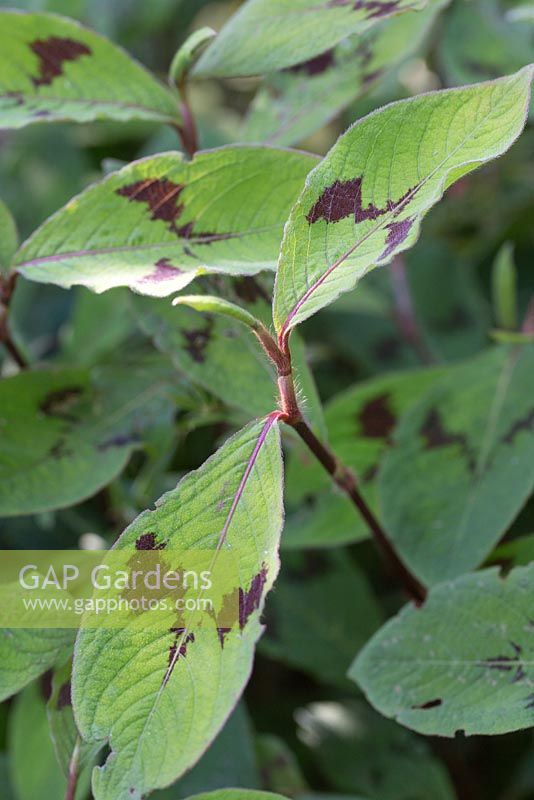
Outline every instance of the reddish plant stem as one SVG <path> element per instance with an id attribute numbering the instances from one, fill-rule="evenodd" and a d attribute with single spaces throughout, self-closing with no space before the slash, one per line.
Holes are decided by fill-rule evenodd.
<path id="1" fill-rule="evenodd" d="M 74 800 L 78 783 L 79 771 L 79 758 L 80 740 L 77 738 L 69 765 L 68 780 L 65 795 L 65 800 Z"/>
<path id="2" fill-rule="evenodd" d="M 182 124 L 175 126 L 180 136 L 184 149 L 191 159 L 199 148 L 199 142 L 197 126 L 190 106 L 186 87 L 183 82 L 177 86 L 181 97 L 180 109 L 182 118 Z"/>
<path id="3" fill-rule="evenodd" d="M 413 304 L 409 285 L 406 273 L 406 268 L 404 260 L 401 256 L 397 256 L 391 264 L 390 271 L 395 306 L 394 313 L 395 320 L 401 334 L 405 340 L 413 349 L 422 363 L 428 365 L 435 363 L 435 359 L 424 340 Z"/>
<path id="4" fill-rule="evenodd" d="M 354 475 L 337 457 L 329 448 L 318 439 L 305 420 L 301 412 L 295 390 L 288 339 L 286 337 L 284 349 L 280 348 L 267 329 L 262 327 L 261 331 L 255 331 L 266 353 L 277 367 L 279 392 L 282 415 L 280 419 L 293 428 L 337 485 L 350 499 L 370 529 L 375 542 L 392 571 L 398 578 L 408 596 L 419 606 L 423 603 L 427 594 L 426 589 L 410 571 L 399 556 L 389 538 L 360 492 Z"/>
<path id="5" fill-rule="evenodd" d="M 15 363 L 22 369 L 28 366 L 26 360 L 18 348 L 10 333 L 8 320 L 9 314 L 9 308 L 12 296 L 15 289 L 17 274 L 15 272 L 6 278 L 0 277 L 0 343 L 2 343 Z"/>

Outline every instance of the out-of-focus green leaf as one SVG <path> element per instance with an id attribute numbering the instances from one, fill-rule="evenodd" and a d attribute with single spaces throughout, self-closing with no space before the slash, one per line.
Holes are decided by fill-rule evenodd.
<path id="1" fill-rule="evenodd" d="M 534 697 L 532 690 L 534 654 L 532 611 L 534 599 L 534 564 L 528 567 L 515 569 L 504 579 L 496 568 L 466 576 L 433 587 L 422 609 L 407 606 L 378 632 L 354 663 L 349 675 L 362 687 L 372 704 L 385 716 L 393 717 L 406 726 L 422 733 L 452 737 L 460 730 L 467 734 L 501 734 L 532 726 Z"/>
<path id="2" fill-rule="evenodd" d="M 265 419 L 255 421 L 226 442 L 200 469 L 187 475 L 174 490 L 161 497 L 153 511 L 145 511 L 125 530 L 116 547 L 133 547 L 142 535 L 156 536 L 163 548 L 168 544 L 185 550 L 200 547 L 214 551 L 214 556 L 223 548 L 235 553 L 240 583 L 239 615 L 229 629 L 218 629 L 216 615 L 204 615 L 202 627 L 175 629 L 177 611 L 169 610 L 169 633 L 153 627 L 141 615 L 126 629 L 82 629 L 78 635 L 73 674 L 73 696 L 75 715 L 84 739 L 90 742 L 111 740 L 112 753 L 104 765 L 93 772 L 93 793 L 96 800 L 138 800 L 150 790 L 168 785 L 195 764 L 224 724 L 250 676 L 255 645 L 262 632 L 260 621 L 265 596 L 274 582 L 279 567 L 278 548 L 283 519 L 282 490 L 282 461 L 277 411 Z"/>
<path id="3" fill-rule="evenodd" d="M 454 800 L 455 796 L 451 782 L 444 767 L 433 755 L 425 743 L 395 724 L 379 716 L 361 702 L 343 703 L 315 703 L 299 711 L 297 717 L 301 730 L 301 737 L 310 748 L 321 771 L 335 788 L 344 793 L 353 792 L 375 800 Z"/>
<path id="4" fill-rule="evenodd" d="M 18 246 L 18 234 L 16 224 L 11 213 L 6 205 L 0 199 L 0 276 L 4 273 L 8 273 L 11 267 L 11 263 Z"/>
<path id="5" fill-rule="evenodd" d="M 454 3 L 444 22 L 444 26 L 438 47 L 438 58 L 442 65 L 450 85 L 464 84 L 500 76 L 514 71 L 532 61 L 532 40 L 529 26 L 522 21 L 512 19 L 504 13 L 497 0 L 472 0 L 467 4 L 462 2 Z"/>
<path id="6" fill-rule="evenodd" d="M 49 732 L 46 708 L 46 697 L 43 693 L 43 687 L 36 683 L 27 687 L 16 700 L 10 722 L 8 741 L 9 747 L 11 780 L 17 800 L 35 800 L 39 797 L 56 798 L 64 798 L 67 782 L 58 764 Z M 81 800 L 80 793 L 76 800 Z"/>
<path id="7" fill-rule="evenodd" d="M 513 255 L 513 245 L 508 242 L 501 247 L 494 261 L 492 276 L 493 301 L 496 324 L 502 328 L 514 331 L 518 324 L 517 313 L 517 278 Z"/>
<path id="8" fill-rule="evenodd" d="M 173 394 L 167 364 L 158 358 L 130 367 L 114 367 L 91 373 L 82 369 L 50 369 L 32 372 L 25 372 L 0 382 L 0 417 L 2 428 L 0 448 L 0 514 L 7 516 L 31 513 L 71 505 L 90 496 L 120 473 L 134 450 L 142 445 L 144 431 L 162 420 L 170 422 L 174 409 Z"/>
<path id="9" fill-rule="evenodd" d="M 382 613 L 363 573 L 342 554 L 325 555 L 320 558 L 311 554 L 297 565 L 293 558 L 284 569 L 267 604 L 267 634 L 259 646 L 267 655 L 311 674 L 318 680 L 347 688 L 346 673 L 355 655 L 381 624 Z"/>
<path id="10" fill-rule="evenodd" d="M 100 119 L 112 119 L 122 121 L 134 119 L 154 120 L 176 124 L 180 119 L 177 103 L 173 95 L 156 81 L 145 69 L 122 50 L 92 31 L 71 20 L 50 14 L 30 14 L 13 11 L 0 11 L 0 128 L 18 128 L 34 122 L 69 120 L 81 122 Z"/>
<path id="11" fill-rule="evenodd" d="M 172 82 L 178 84 L 182 83 L 185 79 L 192 66 L 199 57 L 202 51 L 216 35 L 215 31 L 207 26 L 193 32 L 181 46 L 173 58 L 169 71 L 169 77 Z"/>
<path id="12" fill-rule="evenodd" d="M 285 741 L 279 737 L 268 734 L 261 734 L 256 739 L 256 748 L 260 771 L 263 778 L 263 785 L 270 789 L 292 798 L 299 796 L 306 790 L 307 786 L 295 756 Z"/>
<path id="13" fill-rule="evenodd" d="M 317 162 L 315 157 L 294 151 L 248 146 L 234 146 L 200 153 L 190 162 L 184 161 L 179 153 L 168 153 L 138 161 L 110 175 L 81 194 L 41 226 L 20 249 L 15 259 L 15 267 L 27 278 L 64 287 L 80 284 L 99 292 L 118 286 L 127 286 L 142 294 L 162 297 L 183 288 L 198 274 L 209 272 L 248 274 L 275 267 L 284 223 L 309 171 Z"/>
<path id="14" fill-rule="evenodd" d="M 518 350 L 497 347 L 476 359 L 454 368 L 424 394 L 419 402 L 404 415 L 395 433 L 393 447 L 387 452 L 379 477 L 379 494 L 383 523 L 406 563 L 425 582 L 431 584 L 461 575 L 481 563 L 514 518 L 530 494 L 534 484 L 534 447 L 532 398 L 534 394 L 534 348 L 528 345 Z"/>
<path id="15" fill-rule="evenodd" d="M 421 7 L 425 4 L 416 0 L 398 0 L 393 4 L 384 0 L 319 0 L 249 0 L 229 21 L 211 45 L 203 54 L 193 70 L 193 75 L 225 77 L 264 74 L 305 61 L 327 50 L 349 35 L 357 33 L 361 34 L 379 21 L 394 14 Z"/>
<path id="16" fill-rule="evenodd" d="M 72 630 L 52 629 L 19 629 L 0 629 L 0 700 L 12 696 L 48 670 L 66 660 L 74 640 L 74 634 Z"/>
<path id="17" fill-rule="evenodd" d="M 242 789 L 235 790 L 233 789 L 226 789 L 218 791 L 194 796 L 188 800 L 288 800 L 282 796 L 269 792 L 257 791 Z"/>
<path id="18" fill-rule="evenodd" d="M 509 77 L 460 89 L 431 93 L 391 104 L 364 118 L 341 137 L 318 167 L 312 171 L 286 225 L 277 275 L 272 317 L 280 337 L 285 339 L 294 327 L 350 289 L 374 266 L 388 263 L 395 254 L 410 247 L 418 238 L 421 220 L 451 184 L 483 163 L 504 153 L 519 135 L 524 126 L 533 69 L 529 67 Z"/>
<path id="19" fill-rule="evenodd" d="M 366 92 L 403 60 L 419 49 L 437 15 L 447 0 L 430 0 L 426 8 L 415 13 L 402 14 L 383 21 L 361 35 L 356 35 L 343 40 L 333 48 L 313 58 L 269 76 L 255 97 L 246 119 L 242 137 L 246 141 L 266 142 L 281 145 L 290 145 L 300 141 L 320 128 L 354 100 Z"/>

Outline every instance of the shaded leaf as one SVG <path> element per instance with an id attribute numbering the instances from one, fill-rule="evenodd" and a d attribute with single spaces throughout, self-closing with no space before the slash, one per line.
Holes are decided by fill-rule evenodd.
<path id="1" fill-rule="evenodd" d="M 3 273 L 9 273 L 12 260 L 18 246 L 18 233 L 15 221 L 8 207 L 0 199 L 0 278 Z"/>
<path id="2" fill-rule="evenodd" d="M 385 715 L 397 719 L 401 724 L 426 734 L 452 737 L 461 730 L 465 735 L 484 734 L 500 734 L 532 726 L 534 719 L 534 696 L 532 692 L 534 641 L 534 629 L 531 617 L 534 598 L 534 564 L 527 567 L 514 569 L 504 580 L 497 569 L 471 574 L 433 588 L 422 608 L 407 606 L 378 632 L 354 663 L 349 675 L 363 688 L 371 703 Z"/>
<path id="3" fill-rule="evenodd" d="M 357 123 L 341 137 L 317 168 L 312 171 L 286 225 L 277 275 L 273 308 L 275 325 L 280 337 L 284 340 L 295 326 L 350 289 L 374 266 L 389 262 L 396 253 L 413 245 L 418 237 L 421 219 L 455 180 L 506 151 L 521 132 L 525 121 L 532 71 L 529 67 L 509 77 L 465 88 L 431 93 L 388 105 Z"/>
<path id="4" fill-rule="evenodd" d="M 232 17 L 211 45 L 204 53 L 193 70 L 193 75 L 225 77 L 264 74 L 305 61 L 332 47 L 350 34 L 363 32 L 379 21 L 394 14 L 420 7 L 424 3 L 414 0 L 318 0 L 248 0 L 240 10 Z"/>
<path id="5" fill-rule="evenodd" d="M 265 596 L 278 572 L 278 548 L 282 522 L 282 463 L 276 411 L 264 420 L 255 421 L 234 436 L 199 469 L 185 477 L 174 490 L 161 497 L 153 511 L 145 511 L 126 530 L 117 544 L 118 548 L 133 547 L 144 536 L 156 536 L 164 548 L 168 544 L 186 550 L 201 546 L 217 553 L 222 547 L 235 553 L 240 579 L 238 618 L 230 629 L 217 629 L 217 619 L 206 615 L 201 626 L 192 631 L 170 628 L 168 633 L 151 627 L 141 614 L 127 629 L 82 629 L 78 637 L 73 674 L 73 696 L 75 713 L 82 735 L 88 742 L 108 740 L 112 751 L 104 766 L 93 773 L 94 800 L 138 800 L 151 789 L 167 786 L 195 764 L 224 724 L 250 676 L 255 643 L 263 631 L 259 621 Z"/>
<path id="6" fill-rule="evenodd" d="M 189 800 L 288 800 L 280 795 L 269 792 L 246 790 L 223 789 L 222 790 L 206 794 L 196 795 Z"/>
<path id="7" fill-rule="evenodd" d="M 144 430 L 163 420 L 170 420 L 174 407 L 173 396 L 166 363 L 153 360 L 130 367 L 114 367 L 93 372 L 81 369 L 50 369 L 33 372 L 24 372 L 0 382 L 0 417 L 2 429 L 0 448 L 0 514 L 4 516 L 24 514 L 71 505 L 90 496 L 113 479 L 123 469 L 132 453 L 142 445 Z"/>
<path id="8" fill-rule="evenodd" d="M 386 456 L 379 477 L 379 491 L 382 519 L 389 534 L 406 563 L 425 582 L 431 584 L 460 575 L 480 564 L 503 534 L 531 493 L 534 483 L 534 410 L 532 404 L 534 393 L 534 347 L 527 346 L 517 350 L 497 347 L 473 360 L 454 368 L 424 394 L 419 403 L 405 413 L 395 435 L 395 443 Z"/>
<path id="9" fill-rule="evenodd" d="M 361 794 L 373 800 L 454 800 L 455 794 L 450 780 L 444 768 L 423 742 L 394 723 L 382 718 L 361 702 L 352 701 L 344 703 L 315 703 L 297 712 L 302 738 L 309 747 L 321 771 L 335 788 L 342 792 Z"/>
<path id="10" fill-rule="evenodd" d="M 81 194 L 41 226 L 20 249 L 14 264 L 26 278 L 65 287 L 82 284 L 98 292 L 117 286 L 127 286 L 142 294 L 166 296 L 186 286 L 198 273 L 213 272 L 248 274 L 275 267 L 284 223 L 309 171 L 316 163 L 316 158 L 301 153 L 267 148 L 234 146 L 200 153 L 190 162 L 184 161 L 179 153 L 169 153 L 143 159 L 113 173 Z"/>
<path id="11" fill-rule="evenodd" d="M 94 32 L 69 19 L 49 14 L 30 14 L 14 11 L 0 11 L 0 128 L 18 128 L 34 122 L 69 120 L 80 122 L 103 119 L 119 120 L 144 119 L 177 124 L 180 120 L 176 98 L 124 51 Z"/>
<path id="12" fill-rule="evenodd" d="M 62 663 L 67 659 L 74 640 L 74 634 L 72 630 L 52 629 L 5 629 L 0 629 L 0 700 L 7 698 L 18 692 L 32 681 L 56 665 Z"/>

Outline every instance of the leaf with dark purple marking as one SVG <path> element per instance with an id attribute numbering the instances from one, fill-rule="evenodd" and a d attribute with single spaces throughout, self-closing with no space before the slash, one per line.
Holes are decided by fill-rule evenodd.
<path id="1" fill-rule="evenodd" d="M 460 575 L 481 564 L 516 516 L 534 488 L 534 431 L 532 405 L 534 393 L 534 350 L 530 345 L 513 351 L 499 346 L 465 364 L 453 367 L 402 416 L 394 437 L 394 445 L 387 453 L 380 475 L 379 494 L 384 524 L 407 564 L 425 582 L 431 584 Z"/>
<path id="2" fill-rule="evenodd" d="M 281 69 L 306 64 L 303 68 L 321 72 L 329 50 L 351 34 L 360 36 L 378 22 L 399 13 L 421 8 L 426 5 L 423 0 L 336 0 L 248 0 L 228 22 L 199 59 L 191 74 L 198 76 L 219 76 L 223 77 L 266 74 Z"/>
<path id="3" fill-rule="evenodd" d="M 261 618 L 265 597 L 274 582 L 279 568 L 278 549 L 283 517 L 282 500 L 282 462 L 277 411 L 264 419 L 253 422 L 229 440 L 198 470 L 187 475 L 176 488 L 158 500 L 153 510 L 143 512 L 124 532 L 115 547 L 164 547 L 167 555 L 173 546 L 181 550 L 208 549 L 215 560 L 222 551 L 235 554 L 238 579 L 234 594 L 234 617 L 221 623 L 221 610 L 227 595 L 220 596 L 218 606 L 195 627 L 188 627 L 187 617 L 176 623 L 176 611 L 169 611 L 170 625 L 160 631 L 140 615 L 129 628 L 81 629 L 77 643 L 72 686 L 75 713 L 84 739 L 91 743 L 110 741 L 112 752 L 104 765 L 93 772 L 93 794 L 96 800 L 139 800 L 153 789 L 170 784 L 195 763 L 218 733 L 239 697 L 249 677 L 256 642 L 262 632 Z M 164 739 L 166 744 L 163 751 L 157 744 Z"/>
<path id="4" fill-rule="evenodd" d="M 529 103 L 532 68 L 527 67 L 512 76 L 459 89 L 433 92 L 390 104 L 359 121 L 340 138 L 321 163 L 311 173 L 285 227 L 273 302 L 273 319 L 281 341 L 285 341 L 293 328 L 350 289 L 370 270 L 391 260 L 395 254 L 412 246 L 418 237 L 422 219 L 452 182 L 509 149 L 523 128 Z"/>
<path id="5" fill-rule="evenodd" d="M 146 431 L 160 422 L 171 421 L 175 405 L 167 360 L 158 357 L 139 361 L 135 367 L 122 366 L 98 370 L 51 369 L 22 373 L 0 381 L 0 418 L 2 422 L 0 441 L 0 515 L 7 516 L 31 513 L 68 506 L 89 497 L 112 480 L 126 465 L 133 451 L 142 447 Z"/>
<path id="6" fill-rule="evenodd" d="M 69 656 L 74 640 L 74 632 L 66 629 L 31 629 L 18 628 L 14 629 L 0 629 L 0 701 L 17 693 L 28 684 L 58 664 L 62 663 Z"/>
<path id="7" fill-rule="evenodd" d="M 103 37 L 71 20 L 54 15 L 41 13 L 33 14 L 1 10 L 0 15 L 0 128 L 19 128 L 35 122 L 68 120 L 82 122 L 99 119 L 109 119 L 121 121 L 140 119 L 179 124 L 180 118 L 177 104 L 171 92 L 165 88 L 136 61 Z"/>
<path id="8" fill-rule="evenodd" d="M 534 676 L 534 626 L 531 621 L 534 601 L 534 564 L 514 569 L 507 577 L 502 577 L 497 569 L 466 575 L 450 582 L 440 584 L 432 589 L 423 607 L 407 606 L 374 636 L 352 666 L 349 674 L 363 689 L 371 703 L 385 716 L 392 717 L 405 726 L 427 735 L 454 736 L 458 729 L 463 729 L 466 735 L 500 734 L 533 726 L 534 716 L 531 701 Z"/>
<path id="9" fill-rule="evenodd" d="M 31 280 L 65 287 L 80 284 L 99 292 L 118 286 L 127 286 L 141 294 L 163 297 L 185 287 L 200 273 L 251 275 L 265 269 L 275 270 L 285 221 L 309 171 L 318 162 L 314 156 L 292 151 L 250 146 L 234 146 L 198 153 L 192 161 L 184 161 L 179 153 L 169 153 L 143 159 L 113 173 L 75 198 L 39 228 L 21 247 L 15 257 L 15 268 Z"/>

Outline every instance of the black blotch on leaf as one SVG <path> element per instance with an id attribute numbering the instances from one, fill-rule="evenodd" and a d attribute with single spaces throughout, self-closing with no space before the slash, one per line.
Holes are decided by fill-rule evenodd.
<path id="1" fill-rule="evenodd" d="M 267 577 L 267 568 L 264 563 L 259 573 L 253 577 L 248 590 L 239 589 L 239 624 L 241 629 L 244 629 L 251 614 L 258 609 L 262 598 L 263 592 Z"/>
<path id="2" fill-rule="evenodd" d="M 450 433 L 445 428 L 439 411 L 435 408 L 429 410 L 419 431 L 425 442 L 425 449 L 430 450 L 457 444 L 461 449 L 467 462 L 469 471 L 474 473 L 476 465 L 476 460 L 465 435 L 457 433 Z"/>
<path id="3" fill-rule="evenodd" d="M 157 540 L 156 534 L 152 532 L 143 534 L 136 539 L 135 546 L 136 550 L 141 551 L 147 550 L 150 551 L 161 550 L 166 547 L 166 543 L 158 543 Z"/>
<path id="4" fill-rule="evenodd" d="M 396 424 L 396 418 L 389 405 L 390 399 L 390 394 L 386 392 L 368 401 L 357 414 L 357 421 L 361 430 L 362 435 L 368 438 L 384 439 L 388 440 Z"/>
<path id="5" fill-rule="evenodd" d="M 91 49 L 83 43 L 72 39 L 54 36 L 44 39 L 38 39 L 30 43 L 29 47 L 39 60 L 39 76 L 31 78 L 35 87 L 50 85 L 54 79 L 62 75 L 64 62 L 75 61 L 83 56 L 92 54 Z"/>
<path id="6" fill-rule="evenodd" d="M 294 73 L 298 73 L 302 72 L 311 77 L 321 74 L 335 65 L 335 56 L 334 49 L 332 48 L 308 60 L 296 64 L 283 71 Z"/>
<path id="7" fill-rule="evenodd" d="M 515 437 L 522 431 L 531 432 L 534 428 L 534 407 L 523 417 L 515 421 L 512 425 L 509 430 L 502 438 L 502 442 L 508 444 L 513 444 Z"/>
<path id="8" fill-rule="evenodd" d="M 119 434 L 105 440 L 97 445 L 97 449 L 102 452 L 104 452 L 112 448 L 124 447 L 139 442 L 139 439 L 136 435 L 129 433 Z"/>
<path id="9" fill-rule="evenodd" d="M 357 11 L 363 10 L 368 12 L 367 19 L 378 18 L 389 14 L 396 10 L 401 0 L 330 0 L 328 7 L 352 7 L 352 10 Z"/>
<path id="10" fill-rule="evenodd" d="M 47 670 L 41 677 L 39 682 L 39 686 L 41 695 L 45 702 L 48 702 L 52 694 L 52 670 Z"/>
<path id="11" fill-rule="evenodd" d="M 205 350 L 211 338 L 214 322 L 212 317 L 208 317 L 204 326 L 205 327 L 182 331 L 182 336 L 185 341 L 184 348 L 196 363 L 203 363 L 205 360 Z"/>
<path id="12" fill-rule="evenodd" d="M 353 216 L 356 224 L 360 223 L 366 220 L 374 220 L 387 213 L 398 211 L 406 204 L 416 191 L 416 187 L 409 188 L 406 193 L 396 200 L 388 200 L 382 209 L 371 203 L 363 208 L 362 201 L 362 185 L 363 177 L 361 176 L 350 180 L 344 181 L 337 180 L 325 189 L 306 216 L 307 221 L 312 224 L 323 218 L 328 223 L 335 223 L 345 218 Z"/>
<path id="13" fill-rule="evenodd" d="M 527 701 L 525 707 L 527 710 L 532 709 L 534 709 L 534 693 L 532 693 L 527 697 Z"/>
<path id="14" fill-rule="evenodd" d="M 429 710 L 441 706 L 443 702 L 442 698 L 438 698 L 431 700 L 427 701 L 424 703 L 412 706 L 411 708 L 415 710 Z"/>
<path id="15" fill-rule="evenodd" d="M 67 681 L 61 686 L 58 694 L 57 703 L 57 710 L 60 710 L 64 708 L 72 705 L 71 692 L 71 682 Z"/>
<path id="16" fill-rule="evenodd" d="M 39 405 L 39 410 L 47 416 L 57 418 L 73 421 L 77 418 L 71 412 L 72 407 L 76 404 L 83 392 L 83 388 L 74 386 L 65 388 L 48 393 Z"/>
<path id="17" fill-rule="evenodd" d="M 522 647 L 511 640 L 510 644 L 514 652 L 514 656 L 500 655 L 479 661 L 477 666 L 484 667 L 493 670 L 505 672 L 515 672 L 511 682 L 514 683 L 524 680 L 525 674 L 521 661 Z"/>

